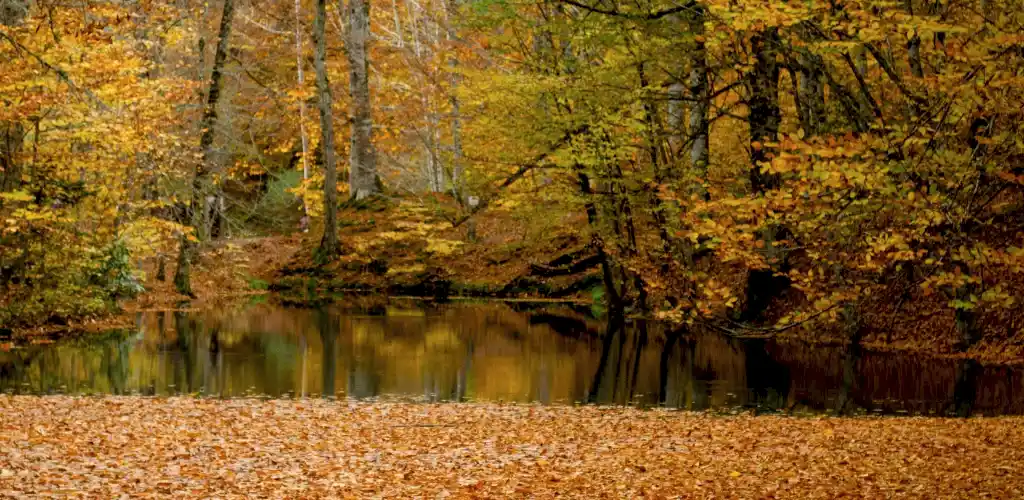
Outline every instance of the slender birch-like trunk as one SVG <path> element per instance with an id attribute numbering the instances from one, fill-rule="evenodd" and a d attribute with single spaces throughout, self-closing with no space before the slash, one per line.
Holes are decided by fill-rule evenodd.
<path id="1" fill-rule="evenodd" d="M 302 209 L 304 222 L 308 216 L 308 211 L 307 198 L 305 194 L 305 184 L 308 180 L 310 171 L 308 155 L 309 151 L 309 141 L 305 125 L 306 117 L 306 102 L 303 97 L 299 102 L 300 128 L 300 135 L 301 139 L 303 172 Z M 301 0 L 295 0 L 294 8 L 295 10 L 295 37 L 297 72 L 297 83 L 300 90 L 305 88 L 305 81 L 304 66 L 302 58 L 303 50 L 303 45 L 301 31 Z M 305 223 L 303 223 L 303 230 L 307 229 Z"/>

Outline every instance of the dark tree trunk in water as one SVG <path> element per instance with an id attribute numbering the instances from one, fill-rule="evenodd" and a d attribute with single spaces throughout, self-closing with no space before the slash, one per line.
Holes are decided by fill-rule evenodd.
<path id="1" fill-rule="evenodd" d="M 751 391 L 752 400 L 746 402 L 747 406 L 753 407 L 755 411 L 762 409 L 780 409 L 787 405 L 787 396 L 793 392 L 791 376 L 789 368 L 772 358 L 768 351 L 767 341 L 763 339 L 757 339 L 743 342 L 747 383 Z"/>
<path id="2" fill-rule="evenodd" d="M 612 312 L 609 317 L 608 326 L 603 338 L 601 354 L 588 393 L 587 403 L 597 403 L 600 397 L 599 393 L 612 351 L 614 340 L 620 335 L 624 335 L 624 318 L 616 312 Z M 611 381 L 614 384 L 616 380 Z"/>
<path id="3" fill-rule="evenodd" d="M 977 392 L 977 379 L 982 370 L 981 366 L 975 359 L 965 359 L 960 361 L 957 367 L 953 399 L 953 409 L 956 416 L 963 418 L 969 417 L 972 413 L 976 398 Z"/>
<path id="4" fill-rule="evenodd" d="M 325 170 L 324 216 L 325 216 L 324 232 L 318 252 L 318 259 L 322 261 L 328 260 L 340 252 L 337 230 L 337 178 L 332 111 L 332 96 L 326 68 L 326 40 L 325 36 L 326 14 L 326 0 L 317 0 L 315 22 L 314 26 L 316 83 L 319 99 L 318 104 L 321 128 L 320 149 Z"/>
<path id="5" fill-rule="evenodd" d="M 336 342 L 340 327 L 331 317 L 327 311 L 321 310 L 317 312 L 317 322 L 322 345 L 322 397 L 327 398 L 335 397 L 336 391 L 335 383 L 336 377 Z"/>
<path id="6" fill-rule="evenodd" d="M 204 185 L 207 181 L 209 163 L 213 154 L 214 130 L 217 120 L 217 105 L 220 98 L 223 66 L 226 60 L 234 10 L 234 0 L 224 0 L 223 11 L 219 29 L 219 36 L 204 113 L 201 122 L 201 135 L 200 142 L 201 160 L 195 171 L 192 183 L 192 197 L 188 213 L 189 222 L 193 229 L 196 237 L 204 233 L 205 223 L 205 206 Z M 198 252 L 198 244 L 183 234 L 174 281 L 178 293 L 193 295 L 190 282 L 191 264 Z"/>
<path id="7" fill-rule="evenodd" d="M 674 350 L 680 337 L 684 334 L 685 330 L 670 330 L 666 335 L 665 343 L 662 348 L 660 355 L 659 366 L 658 403 L 663 406 L 669 407 L 668 394 L 668 386 L 670 374 L 670 367 L 672 362 Z"/>
<path id="8" fill-rule="evenodd" d="M 183 311 L 176 311 L 173 313 L 174 325 L 176 336 L 176 348 L 183 354 L 176 360 L 180 364 L 174 368 L 174 377 L 176 388 L 183 389 L 187 394 L 192 392 L 193 365 L 194 359 L 193 355 L 194 337 L 196 326 Z"/>
<path id="9" fill-rule="evenodd" d="M 369 53 L 368 48 L 371 36 L 369 24 L 370 20 L 370 6 L 368 0 L 349 0 L 348 9 L 348 30 L 346 38 L 346 49 L 350 70 L 351 123 L 350 170 L 350 187 L 352 197 L 357 200 L 381 193 L 380 184 L 377 171 L 377 155 L 372 140 L 372 123 L 369 83 Z"/>

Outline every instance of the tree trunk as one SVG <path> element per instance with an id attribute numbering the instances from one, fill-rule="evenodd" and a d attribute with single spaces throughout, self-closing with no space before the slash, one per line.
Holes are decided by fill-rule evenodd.
<path id="1" fill-rule="evenodd" d="M 6 192 L 18 189 L 22 183 L 22 175 L 20 157 L 25 135 L 24 127 L 21 123 L 13 122 L 0 123 L 0 192 Z"/>
<path id="2" fill-rule="evenodd" d="M 778 87 L 780 70 L 775 57 L 780 45 L 777 29 L 771 28 L 754 35 L 751 40 L 756 59 L 752 72 L 748 77 L 749 95 L 749 109 L 748 122 L 750 133 L 750 151 L 751 159 L 750 178 L 753 192 L 757 195 L 763 195 L 768 191 L 779 187 L 781 180 L 780 175 L 762 171 L 770 162 L 773 155 L 768 144 L 777 142 L 781 116 Z M 761 231 L 761 238 L 763 242 L 769 267 L 749 270 L 747 279 L 746 302 L 742 316 L 746 322 L 758 319 L 774 297 L 788 286 L 788 280 L 775 275 L 774 269 L 780 267 L 779 258 L 784 258 L 784 252 L 779 252 L 775 247 L 783 228 L 770 226 Z"/>
<path id="3" fill-rule="evenodd" d="M 301 140 L 303 173 L 302 206 L 303 219 L 308 218 L 308 207 L 305 194 L 305 184 L 308 180 L 310 171 L 309 168 L 309 149 L 308 145 L 309 141 L 305 125 L 306 115 L 306 100 L 300 97 L 299 104 L 300 136 Z M 303 48 L 301 29 L 301 0 L 295 0 L 295 37 L 297 72 L 297 85 L 300 90 L 304 89 L 305 83 L 304 65 L 302 60 Z"/>
<path id="4" fill-rule="evenodd" d="M 812 53 L 804 47 L 798 55 L 799 64 L 797 98 L 799 103 L 800 121 L 802 127 L 807 136 L 818 136 L 824 128 L 825 116 L 825 103 L 823 79 L 824 63 L 821 56 Z M 804 36 L 806 41 L 810 36 Z"/>
<path id="5" fill-rule="evenodd" d="M 689 79 L 689 92 L 692 100 L 689 119 L 689 126 L 692 143 L 690 149 L 690 161 L 695 175 L 700 179 L 702 184 L 696 187 L 699 195 L 704 199 L 708 199 L 709 194 L 704 187 L 709 164 L 709 128 L 708 111 L 710 106 L 709 83 L 705 44 L 703 40 L 705 12 L 703 7 L 695 6 L 688 19 L 691 30 L 695 36 L 694 48 Z"/>
<path id="6" fill-rule="evenodd" d="M 778 85 L 780 72 L 776 57 L 779 46 L 778 29 L 772 28 L 753 36 L 751 42 L 756 54 L 755 65 L 749 78 L 750 94 L 748 123 L 750 132 L 751 150 L 751 163 L 750 176 L 753 193 L 763 193 L 768 190 L 777 188 L 780 180 L 778 176 L 760 171 L 770 160 L 768 143 L 776 143 L 781 119 L 781 113 L 779 105 L 779 89 Z"/>
<path id="7" fill-rule="evenodd" d="M 966 351 L 979 340 L 976 322 L 976 316 L 973 310 L 961 306 L 956 309 L 955 314 L 955 324 L 958 337 L 958 347 L 961 352 Z M 964 284 L 956 289 L 955 296 L 958 301 L 969 303 L 975 288 L 973 284 Z M 959 266 L 966 271 L 969 271 L 969 267 L 965 263 L 960 263 Z"/>
<path id="8" fill-rule="evenodd" d="M 684 75 L 685 69 L 685 58 L 681 57 L 675 59 L 672 73 L 669 75 L 668 98 L 666 113 L 667 135 L 670 155 L 672 159 L 680 157 L 686 144 L 686 103 L 684 99 L 687 88 Z M 678 16 L 672 15 L 669 20 L 673 24 L 678 24 L 683 21 Z M 678 50 L 685 52 L 686 48 L 680 45 Z"/>
<path id="9" fill-rule="evenodd" d="M 350 188 L 352 197 L 357 200 L 380 193 L 380 182 L 378 176 L 376 151 L 372 142 L 372 123 L 369 83 L 369 66 L 368 47 L 370 39 L 369 14 L 370 7 L 367 0 L 350 0 L 348 6 L 348 30 L 346 38 L 346 51 L 350 68 L 351 124 L 350 169 Z"/>
<path id="10" fill-rule="evenodd" d="M 921 40 L 919 35 L 916 32 L 913 37 L 907 43 L 909 63 L 913 77 L 923 78 L 923 67 L 921 62 L 920 53 Z"/>
<path id="11" fill-rule="evenodd" d="M 17 122 L 1 122 L 0 127 L 0 192 L 12 191 L 20 187 L 22 182 L 21 166 L 19 158 L 25 135 L 24 125 Z M 23 0 L 0 0 L 0 25 L 7 26 L 19 25 L 27 14 L 28 6 Z M 8 102 L 0 97 L 0 101 L 6 106 Z M 4 202 L 0 200 L 0 207 Z"/>
<path id="12" fill-rule="evenodd" d="M 205 225 L 204 217 L 205 187 L 207 180 L 208 166 L 213 152 L 214 130 L 217 120 L 217 106 L 220 95 L 222 79 L 222 71 L 227 55 L 228 46 L 234 11 L 234 0 L 224 0 L 223 12 L 219 29 L 219 35 L 204 112 L 201 122 L 201 134 L 200 143 L 201 159 L 195 170 L 192 185 L 192 196 L 188 216 L 196 236 L 201 234 Z M 197 241 L 191 240 L 183 234 L 174 281 L 176 289 L 183 294 L 192 295 L 190 279 L 191 262 L 197 253 L 198 248 Z"/>
<path id="13" fill-rule="evenodd" d="M 321 147 L 323 164 L 325 169 L 324 202 L 325 223 L 323 235 L 318 252 L 318 259 L 327 259 L 339 253 L 339 244 L 337 232 L 337 179 L 332 111 L 332 96 L 326 68 L 326 39 L 325 35 L 326 15 L 326 0 L 317 0 L 314 36 L 316 45 L 315 58 L 316 83 L 319 99 L 318 103 L 321 129 Z"/>
<path id="14" fill-rule="evenodd" d="M 856 365 L 861 355 L 861 340 L 863 336 L 863 323 L 857 304 L 847 304 L 843 311 L 843 318 L 845 331 L 848 343 L 843 354 L 843 377 L 841 387 L 835 403 L 835 414 L 844 415 L 851 409 L 850 404 L 857 386 L 857 380 Z"/>

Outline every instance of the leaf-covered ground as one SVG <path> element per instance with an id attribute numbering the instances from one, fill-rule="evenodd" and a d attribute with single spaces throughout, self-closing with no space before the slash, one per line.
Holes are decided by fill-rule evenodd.
<path id="1" fill-rule="evenodd" d="M 120 496 L 235 497 L 530 497 L 835 498 L 841 496 L 880 498 L 1021 498 L 1024 494 L 1024 418 L 958 420 L 926 418 L 812 419 L 773 417 L 717 417 L 692 413 L 585 407 L 580 408 L 473 404 L 335 403 L 311 400 L 224 400 L 0 396 L 0 496 L 81 496 L 111 498 Z"/>

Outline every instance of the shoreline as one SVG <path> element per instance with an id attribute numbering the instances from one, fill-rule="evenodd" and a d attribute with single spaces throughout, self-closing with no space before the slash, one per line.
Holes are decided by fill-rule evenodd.
<path id="1" fill-rule="evenodd" d="M 350 289 L 339 292 L 349 296 L 320 295 L 304 298 L 298 298 L 282 291 L 269 290 L 237 292 L 215 296 L 212 300 L 192 299 L 175 294 L 159 294 L 147 292 L 118 311 L 102 317 L 71 321 L 66 325 L 47 325 L 36 327 L 11 329 L 9 337 L 0 336 L 0 349 L 8 350 L 26 344 L 48 344 L 67 339 L 76 339 L 120 329 L 134 328 L 135 314 L 143 313 L 182 311 L 201 311 L 216 307 L 244 307 L 246 298 L 267 296 L 271 302 L 286 307 L 316 307 L 344 302 L 345 298 L 360 297 L 386 302 L 397 300 L 433 304 L 485 302 L 493 303 L 590 306 L 594 303 L 583 298 L 509 297 L 489 295 L 455 295 L 442 298 L 418 295 L 389 295 L 386 290 L 362 289 Z M 886 342 L 884 339 L 869 339 L 861 340 L 861 348 L 871 352 L 910 356 L 919 356 L 934 359 L 973 359 L 985 365 L 1014 367 L 1024 365 L 1024 357 L 1006 351 L 1002 346 L 983 340 L 966 352 L 951 352 L 935 349 L 934 345 L 921 341 Z M 833 336 L 810 337 L 787 332 L 783 332 L 768 339 L 774 342 L 805 345 L 811 348 L 845 347 L 849 344 L 842 338 Z"/>

